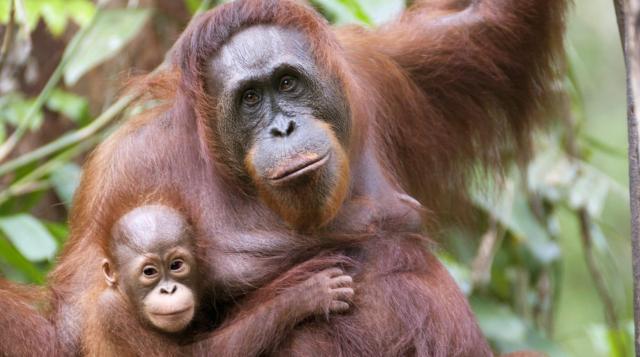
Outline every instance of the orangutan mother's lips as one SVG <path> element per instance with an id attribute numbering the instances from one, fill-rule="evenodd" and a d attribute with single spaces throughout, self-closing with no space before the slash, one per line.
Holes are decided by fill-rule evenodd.
<path id="1" fill-rule="evenodd" d="M 304 153 L 296 156 L 274 170 L 268 178 L 276 184 L 281 184 L 316 170 L 324 165 L 328 161 L 330 154 L 326 153 L 322 155 L 315 153 Z"/>

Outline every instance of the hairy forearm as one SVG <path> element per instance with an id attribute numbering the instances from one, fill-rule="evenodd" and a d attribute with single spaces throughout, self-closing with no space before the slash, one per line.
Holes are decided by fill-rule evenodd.
<path id="1" fill-rule="evenodd" d="M 502 165 L 505 150 L 527 156 L 532 130 L 551 116 L 544 112 L 553 106 L 553 82 L 559 78 L 563 48 L 564 15 L 569 0 L 497 0 L 453 1 L 426 0 L 418 3 L 398 20 L 373 31 L 342 31 L 339 35 L 362 88 L 368 88 L 365 96 L 374 97 L 371 102 L 380 104 L 371 111 L 385 135 L 379 139 L 385 145 L 384 156 L 396 168 L 401 185 L 429 209 L 450 210 L 449 202 L 461 192 L 452 188 L 467 186 L 470 174 L 480 161 L 485 167 Z M 385 120 L 391 116 L 397 120 Z"/>
<path id="2" fill-rule="evenodd" d="M 303 319 L 304 315 L 292 300 L 290 295 L 280 295 L 265 303 L 261 304 L 247 311 L 241 311 L 206 339 L 194 344 L 194 355 L 209 355 L 213 353 L 217 355 L 234 357 L 257 356 L 274 348 L 290 329 Z"/>
<path id="3" fill-rule="evenodd" d="M 7 285 L 0 288 L 0 315 L 0 343 L 2 355 L 15 356 L 37 355 L 40 356 L 60 356 L 61 352 L 57 343 L 57 339 L 54 325 L 31 304 L 38 301 L 32 301 L 26 296 L 20 292 L 13 292 L 7 289 Z"/>

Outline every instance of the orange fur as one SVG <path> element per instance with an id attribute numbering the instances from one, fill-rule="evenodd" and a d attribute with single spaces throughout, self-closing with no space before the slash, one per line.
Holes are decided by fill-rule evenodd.
<path id="1" fill-rule="evenodd" d="M 297 264 L 324 252 L 346 255 L 355 262 L 353 273 L 358 292 L 353 313 L 322 321 L 305 321 L 293 333 L 283 330 L 274 337 L 279 342 L 272 354 L 351 356 L 356 355 L 481 356 L 491 355 L 465 300 L 444 267 L 425 248 L 425 241 L 417 236 L 416 210 L 400 198 L 407 194 L 415 196 L 429 211 L 446 215 L 452 203 L 458 205 L 479 162 L 491 173 L 498 171 L 506 158 L 505 150 L 527 157 L 532 129 L 545 122 L 543 114 L 552 95 L 551 85 L 559 70 L 564 12 L 568 0 L 444 0 L 420 1 L 402 17 L 381 28 L 370 30 L 349 26 L 334 30 L 311 9 L 294 0 L 238 0 L 201 15 L 186 29 L 174 50 L 173 66 L 140 87 L 152 91 L 157 84 L 162 105 L 125 125 L 96 151 L 86 165 L 71 217 L 71 236 L 49 281 L 51 311 L 44 317 L 10 289 L 0 289 L 0 307 L 11 314 L 0 314 L 0 344 L 7 353 L 45 350 L 75 354 L 81 350 L 79 340 L 83 319 L 94 311 L 81 301 L 103 282 L 99 262 L 108 238 L 104 231 L 130 192 L 178 192 L 199 236 L 198 247 L 208 284 L 216 294 L 216 305 L 223 313 Z M 350 103 L 351 133 L 342 183 L 319 220 L 336 215 L 326 226 L 302 233 L 293 230 L 250 189 L 234 179 L 236 171 L 222 164 L 225 156 L 210 128 L 216 117 L 215 99 L 207 93 L 205 83 L 207 61 L 237 31 L 256 24 L 270 24 L 295 29 L 307 37 L 318 65 L 327 79 L 338 79 Z M 260 333 L 241 337 L 219 348 L 229 350 L 265 339 Z M 130 353 L 142 355 L 156 351 L 141 341 Z M 243 326 L 256 325 L 254 320 L 244 318 L 238 323 Z M 98 345 L 102 337 L 97 336 L 87 342 Z M 268 321 L 280 323 L 276 315 L 268 315 Z M 263 311 L 260 300 L 250 308 Z"/>

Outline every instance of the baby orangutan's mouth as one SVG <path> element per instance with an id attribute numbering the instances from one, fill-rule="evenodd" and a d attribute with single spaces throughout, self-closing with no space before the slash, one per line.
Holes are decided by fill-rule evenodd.
<path id="1" fill-rule="evenodd" d="M 161 310 L 149 312 L 153 315 L 161 317 L 166 317 L 184 314 L 185 313 L 189 311 L 193 308 L 193 305 L 190 305 L 183 308 L 176 310 Z"/>

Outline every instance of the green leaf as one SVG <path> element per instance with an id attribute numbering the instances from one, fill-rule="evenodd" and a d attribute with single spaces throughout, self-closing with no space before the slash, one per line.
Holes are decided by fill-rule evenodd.
<path id="1" fill-rule="evenodd" d="M 606 252 L 609 248 L 608 241 L 602 229 L 599 224 L 592 220 L 591 225 L 589 228 L 592 238 L 593 244 L 597 251 L 602 252 Z"/>
<path id="2" fill-rule="evenodd" d="M 67 0 L 66 5 L 67 13 L 78 25 L 83 26 L 87 26 L 91 21 L 96 12 L 96 8 L 94 4 L 89 0 Z"/>
<path id="3" fill-rule="evenodd" d="M 594 217 L 600 217 L 609 189 L 609 180 L 605 177 L 601 176 L 597 172 L 589 170 L 582 170 L 581 174 L 579 177 L 570 189 L 569 196 L 569 204 L 573 209 L 586 208 L 590 215 Z"/>
<path id="4" fill-rule="evenodd" d="M 9 19 L 10 7 L 10 1 L 12 0 L 1 0 L 0 3 L 0 24 L 5 24 L 7 23 Z"/>
<path id="5" fill-rule="evenodd" d="M 553 202 L 557 202 L 565 198 L 566 192 L 566 188 L 571 186 L 576 179 L 579 169 L 579 165 L 571 162 L 565 154 L 556 149 L 551 149 L 540 152 L 530 164 L 527 169 L 528 189 L 532 192 L 540 194 L 547 199 Z"/>
<path id="6" fill-rule="evenodd" d="M 72 199 L 75 192 L 79 184 L 81 175 L 81 170 L 79 166 L 73 163 L 67 163 L 54 171 L 51 176 L 51 180 L 53 184 L 55 192 L 68 209 L 71 207 Z"/>
<path id="7" fill-rule="evenodd" d="M 331 19 L 336 24 L 340 24 L 359 23 L 365 25 L 371 24 L 371 21 L 366 14 L 355 0 L 313 0 L 312 3 Z"/>
<path id="8" fill-rule="evenodd" d="M 26 16 L 26 23 L 29 31 L 33 31 L 41 17 L 49 30 L 55 37 L 63 34 L 71 17 L 78 25 L 83 26 L 89 24 L 95 12 L 95 5 L 89 0 L 24 0 Z M 8 18 L 9 0 L 2 0 L 0 3 L 0 22 L 5 23 Z"/>
<path id="9" fill-rule="evenodd" d="M 405 8 L 405 0 L 358 0 L 358 2 L 373 24 L 381 24 L 389 21 L 399 16 Z"/>
<path id="10" fill-rule="evenodd" d="M 85 98 L 69 92 L 64 91 L 60 89 L 56 89 L 52 93 L 47 102 L 47 108 L 53 111 L 62 113 L 63 114 L 74 122 L 83 123 L 89 120 L 89 107 L 88 102 Z"/>
<path id="11" fill-rule="evenodd" d="M 0 237 L 0 258 L 9 265 L 24 274 L 26 278 L 35 283 L 42 283 L 44 280 L 44 274 L 36 266 L 36 265 L 27 260 L 8 240 L 3 237 Z"/>
<path id="12" fill-rule="evenodd" d="M 20 122 L 26 118 L 27 114 L 31 109 L 35 102 L 35 99 L 26 99 L 19 93 L 10 93 L 1 97 L 0 98 L 0 121 L 8 123 L 16 127 Z M 44 119 L 44 115 L 42 111 L 38 111 L 35 115 L 34 119 L 31 123 L 30 129 L 34 130 L 39 128 Z"/>
<path id="13" fill-rule="evenodd" d="M 314 0 L 311 2 L 330 18 L 334 23 L 339 24 L 357 23 L 365 25 L 371 25 L 384 23 L 398 16 L 405 9 L 405 0 L 400 0 Z"/>
<path id="14" fill-rule="evenodd" d="M 41 9 L 45 2 L 41 0 L 25 0 L 24 2 L 26 17 L 26 23 L 29 31 L 33 31 L 35 28 L 41 16 Z"/>
<path id="15" fill-rule="evenodd" d="M 64 76 L 65 82 L 68 86 L 74 85 L 83 75 L 96 66 L 113 57 L 128 43 L 137 35 L 150 16 L 150 10 L 146 9 L 115 9 L 111 10 L 103 10 L 97 13 L 95 21 L 79 45 L 75 55 L 70 60 L 65 70 Z"/>
<path id="16" fill-rule="evenodd" d="M 521 317 L 514 313 L 510 307 L 488 299 L 475 297 L 470 300 L 472 308 L 476 315 L 479 324 L 484 334 L 497 348 L 498 352 L 502 353 L 506 353 L 524 350 L 531 350 L 543 352 L 552 357 L 563 357 L 567 355 L 552 341 L 545 337 Z"/>
<path id="17" fill-rule="evenodd" d="M 43 1 L 42 5 L 40 9 L 42 17 L 53 36 L 56 37 L 60 36 L 64 31 L 67 25 L 68 20 L 65 5 L 62 1 L 58 0 L 55 1 L 49 0 L 47 1 Z"/>
<path id="18" fill-rule="evenodd" d="M 339 2 L 347 9 L 352 13 L 354 17 L 360 21 L 365 24 L 372 24 L 372 20 L 369 17 L 367 13 L 366 13 L 358 0 L 340 0 Z"/>
<path id="19" fill-rule="evenodd" d="M 562 350 L 558 344 L 546 337 L 538 330 L 531 327 L 530 323 L 526 323 L 527 329 L 525 340 L 517 343 L 512 343 L 509 341 L 497 341 L 496 346 L 501 353 L 509 353 L 528 350 L 543 353 L 547 356 L 552 357 L 567 357 L 568 355 Z"/>
<path id="20" fill-rule="evenodd" d="M 543 264 L 547 264 L 556 260 L 560 255 L 560 249 L 558 245 L 550 239 L 550 237 L 544 226 L 540 223 L 530 208 L 528 204 L 527 198 L 521 190 L 516 190 L 516 179 L 512 178 L 506 180 L 498 195 L 495 189 L 491 189 L 484 192 L 473 192 L 473 199 L 476 205 L 494 217 L 515 236 L 522 241 L 537 260 Z"/>
<path id="21" fill-rule="evenodd" d="M 599 355 L 605 356 L 620 357 L 630 356 L 634 355 L 632 342 L 633 340 L 633 334 L 624 329 L 616 330 L 611 329 L 604 325 L 595 325 L 588 328 L 588 333 L 593 346 Z"/>
<path id="22" fill-rule="evenodd" d="M 52 260 L 56 254 L 57 248 L 56 241 L 42 223 L 30 215 L 26 214 L 19 214 L 17 215 L 0 218 L 0 228 L 11 242 L 22 255 L 30 261 L 35 262 L 46 260 Z"/>
<path id="23" fill-rule="evenodd" d="M 529 166 L 527 172 L 528 176 L 529 190 L 540 194 L 552 202 L 565 202 L 573 209 L 585 208 L 591 216 L 597 218 L 601 216 L 606 200 L 610 193 L 615 193 L 626 200 L 627 194 L 626 189 L 608 175 L 584 161 L 576 160 L 571 160 L 563 153 L 556 149 L 551 149 L 540 153 Z"/>
<path id="24" fill-rule="evenodd" d="M 201 2 L 201 0 L 185 0 L 185 4 L 191 15 L 195 14 L 195 13 L 199 7 Z"/>
<path id="25" fill-rule="evenodd" d="M 60 247 L 67 239 L 69 235 L 69 229 L 67 225 L 62 223 L 46 221 L 41 221 L 52 234 L 57 241 Z"/>
<path id="26" fill-rule="evenodd" d="M 439 259 L 447 269 L 449 273 L 453 278 L 456 282 L 461 290 L 465 295 L 469 295 L 471 292 L 471 272 L 469 268 L 457 262 L 451 257 L 444 254 L 438 254 Z"/>
<path id="27" fill-rule="evenodd" d="M 496 341 L 523 342 L 526 338 L 527 328 L 522 319 L 512 312 L 508 307 L 488 300 L 475 298 L 471 300 L 472 306 L 478 320 L 480 327 L 488 339 Z"/>
<path id="28" fill-rule="evenodd" d="M 598 138 L 590 136 L 583 134 L 582 140 L 583 140 L 592 148 L 604 153 L 623 160 L 627 160 L 627 152 L 613 145 L 606 143 Z"/>

